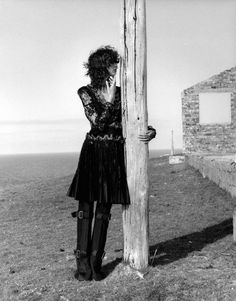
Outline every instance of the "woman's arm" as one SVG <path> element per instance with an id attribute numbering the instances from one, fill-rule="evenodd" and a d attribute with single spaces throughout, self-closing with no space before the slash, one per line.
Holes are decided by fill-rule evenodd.
<path id="1" fill-rule="evenodd" d="M 104 104 L 104 109 L 101 113 L 97 111 L 92 98 L 86 90 L 87 89 L 83 87 L 78 90 L 78 94 L 80 97 L 82 101 L 85 113 L 86 116 L 92 125 L 100 129 L 98 130 L 103 130 L 109 121 L 111 115 L 113 104 L 108 102 Z"/>

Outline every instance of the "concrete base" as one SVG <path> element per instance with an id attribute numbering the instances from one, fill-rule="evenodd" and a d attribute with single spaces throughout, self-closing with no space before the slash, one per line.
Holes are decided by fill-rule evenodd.
<path id="1" fill-rule="evenodd" d="M 169 164 L 177 164 L 184 163 L 185 161 L 185 156 L 179 155 L 172 155 L 174 156 L 169 156 Z"/>
<path id="2" fill-rule="evenodd" d="M 231 155 L 220 155 L 206 154 L 192 153 L 187 155 L 187 160 L 189 164 L 195 168 L 200 171 L 203 176 L 208 178 L 214 182 L 220 187 L 230 193 L 232 197 L 236 198 L 236 165 L 235 154 Z M 233 217 L 233 240 L 236 241 L 236 211 L 234 208 Z"/>
<path id="3" fill-rule="evenodd" d="M 214 182 L 219 186 L 229 192 L 233 196 L 231 197 L 236 197 L 236 170 L 235 155 L 208 155 L 193 153 L 195 154 L 188 154 L 187 156 L 189 164 L 198 170 L 199 170 L 203 177 L 207 177 Z"/>

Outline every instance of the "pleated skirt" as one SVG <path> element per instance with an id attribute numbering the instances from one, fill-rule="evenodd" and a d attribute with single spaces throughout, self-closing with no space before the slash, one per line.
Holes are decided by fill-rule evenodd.
<path id="1" fill-rule="evenodd" d="M 124 154 L 124 139 L 109 139 L 109 137 L 94 137 L 88 134 L 83 144 L 80 155 L 77 169 L 67 193 L 67 196 L 72 197 L 76 200 L 86 202 L 94 202 L 96 201 L 102 203 L 122 204 L 126 205 L 130 204 L 130 200 L 127 182 Z"/>

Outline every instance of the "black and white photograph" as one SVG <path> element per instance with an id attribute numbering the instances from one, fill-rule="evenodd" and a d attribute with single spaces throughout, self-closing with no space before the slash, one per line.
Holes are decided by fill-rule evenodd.
<path id="1" fill-rule="evenodd" d="M 0 301 L 146 301 L 236 301 L 236 0 L 0 0 Z"/>

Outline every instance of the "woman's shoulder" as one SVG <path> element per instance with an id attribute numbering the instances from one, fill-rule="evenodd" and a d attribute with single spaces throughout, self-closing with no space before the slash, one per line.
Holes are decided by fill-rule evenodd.
<path id="1" fill-rule="evenodd" d="M 80 96 L 81 95 L 84 93 L 88 93 L 87 94 L 89 93 L 88 89 L 89 90 L 88 86 L 84 86 L 80 87 L 77 91 L 77 92 Z"/>
<path id="2" fill-rule="evenodd" d="M 82 101 L 83 105 L 85 105 L 85 106 L 90 104 L 92 102 L 92 98 L 93 99 L 88 87 L 89 86 L 83 86 L 79 88 L 77 92 L 79 96 Z"/>

